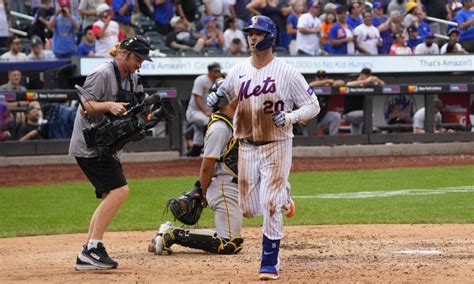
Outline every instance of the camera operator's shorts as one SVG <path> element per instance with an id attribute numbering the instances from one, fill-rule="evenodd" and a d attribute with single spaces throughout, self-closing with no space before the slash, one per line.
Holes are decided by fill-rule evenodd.
<path id="1" fill-rule="evenodd" d="M 101 199 L 103 193 L 108 193 L 113 190 L 121 187 L 127 185 L 126 179 L 123 173 L 122 165 L 118 160 L 111 156 L 109 157 L 101 157 L 99 160 L 99 157 L 88 158 L 76 157 L 76 161 L 84 173 L 93 185 L 95 187 L 96 197 Z"/>

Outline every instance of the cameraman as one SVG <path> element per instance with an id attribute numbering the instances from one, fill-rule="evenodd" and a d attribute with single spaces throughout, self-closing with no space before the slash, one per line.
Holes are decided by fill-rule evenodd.
<path id="1" fill-rule="evenodd" d="M 82 130 L 89 128 L 92 123 L 101 123 L 104 119 L 104 114 L 109 113 L 118 116 L 124 114 L 127 109 L 139 103 L 144 99 L 140 97 L 143 88 L 136 73 L 144 60 L 151 61 L 149 55 L 150 47 L 146 39 L 140 36 L 135 36 L 121 42 L 111 53 L 114 58 L 113 62 L 108 62 L 98 66 L 94 72 L 87 76 L 83 88 L 81 100 L 87 112 L 80 108 L 75 120 L 69 151 L 69 155 L 74 156 L 79 166 L 95 188 L 96 197 L 102 200 L 92 216 L 87 237 L 83 249 L 77 257 L 75 266 L 76 270 L 111 269 L 118 267 L 118 263 L 108 256 L 102 241 L 105 230 L 127 197 L 129 190 L 119 157 L 120 151 L 108 156 L 100 156 L 95 148 L 88 148 Z"/>

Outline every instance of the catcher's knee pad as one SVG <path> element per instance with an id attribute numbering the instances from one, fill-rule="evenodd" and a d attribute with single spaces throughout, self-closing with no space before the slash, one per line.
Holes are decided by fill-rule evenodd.
<path id="1" fill-rule="evenodd" d="M 194 233 L 187 230 L 179 229 L 175 231 L 176 243 L 186 247 L 198 249 L 213 253 L 222 254 L 235 254 L 241 251 L 243 247 L 244 240 L 241 238 L 236 238 L 230 241 L 217 236 L 217 233 L 211 234 L 200 234 Z"/>

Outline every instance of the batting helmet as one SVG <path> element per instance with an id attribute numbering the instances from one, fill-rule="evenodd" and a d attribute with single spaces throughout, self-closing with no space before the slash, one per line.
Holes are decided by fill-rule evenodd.
<path id="1" fill-rule="evenodd" d="M 253 16 L 247 23 L 246 27 L 242 30 L 247 33 L 253 29 L 265 32 L 267 33 L 263 40 L 262 40 L 256 44 L 257 50 L 265 50 L 272 47 L 276 40 L 277 32 L 276 27 L 273 21 L 269 18 L 265 16 L 259 15 L 257 16 Z"/>

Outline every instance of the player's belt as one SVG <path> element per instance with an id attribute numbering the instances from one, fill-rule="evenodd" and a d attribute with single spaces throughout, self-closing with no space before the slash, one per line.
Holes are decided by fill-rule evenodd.
<path id="1" fill-rule="evenodd" d="M 232 179 L 230 181 L 233 183 L 238 184 L 238 178 L 236 177 L 232 177 Z M 218 178 L 218 175 L 215 175 L 212 177 L 217 178 Z"/>
<path id="2" fill-rule="evenodd" d="M 261 146 L 266 145 L 275 141 L 254 141 L 247 139 L 242 139 L 243 142 L 246 143 L 256 146 Z"/>

